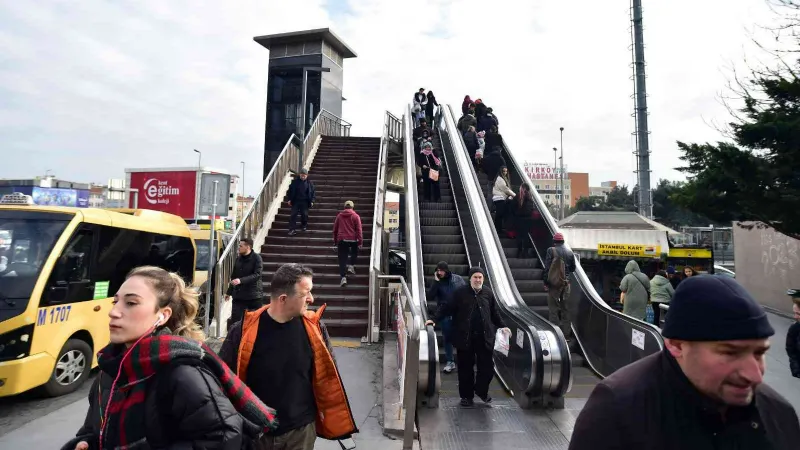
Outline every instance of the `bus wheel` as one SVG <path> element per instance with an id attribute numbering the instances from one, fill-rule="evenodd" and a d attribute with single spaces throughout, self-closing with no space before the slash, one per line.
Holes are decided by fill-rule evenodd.
<path id="1" fill-rule="evenodd" d="M 92 357 L 92 349 L 87 343 L 82 340 L 76 339 L 69 339 L 61 350 L 54 369 L 49 380 L 43 387 L 44 392 L 49 396 L 55 397 L 67 394 L 78 389 L 88 377 L 91 369 Z"/>

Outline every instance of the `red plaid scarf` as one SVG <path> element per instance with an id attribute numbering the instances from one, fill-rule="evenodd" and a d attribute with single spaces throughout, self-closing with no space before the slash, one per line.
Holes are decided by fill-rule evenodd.
<path id="1" fill-rule="evenodd" d="M 128 350 L 123 346 L 111 344 L 99 352 L 98 361 L 105 373 L 117 377 L 116 383 L 106 400 L 99 395 L 102 437 L 99 448 L 125 448 L 146 439 L 145 412 L 145 402 L 148 386 L 147 381 L 159 371 L 179 359 L 199 361 L 219 380 L 223 390 L 233 405 L 240 414 L 265 432 L 274 430 L 277 426 L 275 411 L 263 404 L 211 349 L 204 344 L 185 338 L 169 334 L 167 329 L 146 338 Z"/>

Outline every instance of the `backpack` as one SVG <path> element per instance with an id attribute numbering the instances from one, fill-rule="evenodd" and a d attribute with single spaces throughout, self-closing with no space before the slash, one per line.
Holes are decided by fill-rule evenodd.
<path id="1" fill-rule="evenodd" d="M 551 247 L 548 252 L 552 251 L 553 258 L 547 275 L 547 281 L 550 288 L 560 290 L 564 288 L 567 283 L 565 262 L 560 253 L 553 247 Z"/>

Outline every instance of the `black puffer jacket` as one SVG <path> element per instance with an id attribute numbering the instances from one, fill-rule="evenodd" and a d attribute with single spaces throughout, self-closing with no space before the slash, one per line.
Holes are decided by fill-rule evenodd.
<path id="1" fill-rule="evenodd" d="M 240 300 L 244 301 L 262 299 L 263 297 L 263 289 L 262 272 L 263 262 L 261 256 L 253 250 L 249 255 L 244 256 L 240 255 L 236 260 L 234 269 L 232 275 L 232 279 L 238 279 L 242 282 L 237 286 L 230 285 L 227 291 L 227 295 L 232 295 L 234 300 Z"/>
<path id="2" fill-rule="evenodd" d="M 243 419 L 226 396 L 215 376 L 206 369 L 195 365 L 177 365 L 169 370 L 168 375 L 163 378 L 157 377 L 149 382 L 145 402 L 145 417 L 130 417 L 129 420 L 143 421 L 141 425 L 146 431 L 146 442 L 136 448 L 141 450 L 156 449 L 180 450 L 187 449 L 212 449 L 239 450 L 243 443 Z M 90 450 L 98 450 L 101 418 L 100 405 L 105 409 L 113 380 L 110 368 L 101 367 L 101 371 L 91 387 L 89 398 L 89 407 L 84 424 L 78 432 L 76 437 L 63 446 L 61 450 L 73 450 L 80 441 L 88 442 Z M 115 436 L 104 436 L 105 446 L 115 442 Z M 171 398 L 158 399 L 159 394 L 171 393 Z M 158 385 L 167 382 L 165 386 Z"/>
<path id="3" fill-rule="evenodd" d="M 800 323 L 795 322 L 789 329 L 787 333 L 786 344 L 786 351 L 789 358 L 790 370 L 794 377 L 800 378 Z"/>
<path id="4" fill-rule="evenodd" d="M 491 289 L 484 285 L 480 291 L 476 293 L 470 283 L 454 290 L 451 302 L 440 302 L 434 321 L 438 322 L 449 316 L 453 316 L 453 344 L 456 349 L 468 349 L 471 345 L 471 318 L 474 308 L 479 308 L 483 326 L 483 334 L 487 348 L 491 350 L 494 346 L 497 329 L 505 327 L 505 323 L 499 313 L 495 298 Z"/>

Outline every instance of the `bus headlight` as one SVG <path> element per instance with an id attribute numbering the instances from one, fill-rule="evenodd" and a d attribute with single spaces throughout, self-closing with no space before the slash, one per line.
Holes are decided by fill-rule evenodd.
<path id="1" fill-rule="evenodd" d="M 34 329 L 34 324 L 30 324 L 10 331 L 0 335 L 0 362 L 13 360 L 23 358 L 29 355 Z"/>

